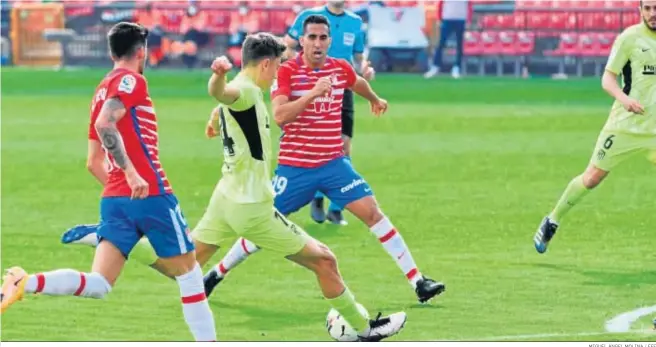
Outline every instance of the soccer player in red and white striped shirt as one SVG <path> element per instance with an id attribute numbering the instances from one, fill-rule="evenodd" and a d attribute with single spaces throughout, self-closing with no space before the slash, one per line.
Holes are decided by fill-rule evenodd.
<path id="1" fill-rule="evenodd" d="M 157 121 L 152 101 L 148 94 L 147 81 L 142 75 L 146 56 L 146 42 L 148 31 L 138 24 L 122 22 L 115 25 L 107 35 L 114 68 L 99 84 L 92 101 L 88 143 L 88 169 L 104 187 L 100 205 L 101 221 L 98 231 L 98 243 L 91 272 L 86 273 L 68 269 L 63 269 L 29 275 L 19 266 L 9 269 L 4 281 L 0 298 L 1 312 L 23 297 L 24 293 L 44 294 L 57 296 L 68 295 L 100 299 L 109 294 L 133 248 L 143 236 L 147 237 L 168 273 L 175 278 L 179 286 L 184 318 L 196 341 L 216 341 L 214 321 L 203 287 L 203 274 L 195 258 L 194 245 L 187 234 L 188 226 L 159 160 Z"/>
<path id="2" fill-rule="evenodd" d="M 387 110 L 387 101 L 379 98 L 365 79 L 357 76 L 351 65 L 345 60 L 326 57 L 331 40 L 329 23 L 326 17 L 318 15 L 310 15 L 303 24 L 304 33 L 300 40 L 303 52 L 283 64 L 279 70 L 277 84 L 272 89 L 272 100 L 275 122 L 284 129 L 280 144 L 279 161 L 273 182 L 275 193 L 275 206 L 283 215 L 288 215 L 308 204 L 314 197 L 316 190 L 321 191 L 333 202 L 347 209 L 367 225 L 402 271 L 414 289 L 420 302 L 425 302 L 444 291 L 446 286 L 422 275 L 401 235 L 380 209 L 367 182 L 352 166 L 349 160 L 344 156 L 341 132 L 341 115 L 344 90 L 349 88 L 370 102 L 372 114 L 379 116 Z M 226 256 L 204 279 L 207 294 L 219 283 L 228 271 L 259 249 L 249 241 L 241 239 L 233 247 Z"/>

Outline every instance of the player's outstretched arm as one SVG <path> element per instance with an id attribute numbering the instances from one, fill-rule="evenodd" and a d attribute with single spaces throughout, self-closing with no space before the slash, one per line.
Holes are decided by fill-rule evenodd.
<path id="1" fill-rule="evenodd" d="M 226 74 L 232 69 L 232 65 L 226 56 L 222 56 L 215 59 L 210 67 L 213 72 L 208 83 L 208 93 L 218 101 L 228 106 L 233 104 L 240 96 L 240 91 L 227 85 L 227 81 Z"/>
<path id="2" fill-rule="evenodd" d="M 87 168 L 92 175 L 104 186 L 107 182 L 108 174 L 105 165 L 105 155 L 100 142 L 96 140 L 89 140 L 88 145 Z"/>
<path id="3" fill-rule="evenodd" d="M 376 94 L 367 80 L 360 76 L 358 76 L 352 88 L 353 92 L 361 96 L 371 102 L 373 102 L 379 99 L 378 95 Z"/>
<path id="4" fill-rule="evenodd" d="M 602 88 L 611 96 L 621 103 L 627 111 L 639 114 L 643 114 L 644 109 L 640 103 L 636 100 L 626 95 L 620 86 L 618 80 L 618 75 L 606 69 L 602 77 Z"/>
<path id="5" fill-rule="evenodd" d="M 321 77 L 317 82 L 313 89 L 298 99 L 289 102 L 289 98 L 285 95 L 276 95 L 272 101 L 272 106 L 275 122 L 280 126 L 293 122 L 297 119 L 297 118 L 315 98 L 330 93 L 331 89 L 331 84 L 330 77 Z"/>

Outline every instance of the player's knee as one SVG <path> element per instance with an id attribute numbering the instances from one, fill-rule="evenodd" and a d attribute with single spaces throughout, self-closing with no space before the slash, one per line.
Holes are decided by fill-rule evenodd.
<path id="1" fill-rule="evenodd" d="M 604 179 L 607 176 L 608 172 L 602 170 L 595 167 L 591 167 L 585 172 L 582 178 L 583 184 L 587 189 L 592 189 L 598 186 Z"/>
<path id="2" fill-rule="evenodd" d="M 162 263 L 167 270 L 170 276 L 178 277 L 186 274 L 194 270 L 197 264 L 194 251 L 177 256 L 168 258 L 161 259 Z"/>
<path id="3" fill-rule="evenodd" d="M 386 217 L 384 215 L 382 212 L 378 207 L 378 206 L 374 204 L 369 210 L 365 216 L 364 215 L 363 221 L 366 225 L 370 227 L 375 225 Z"/>
<path id="4" fill-rule="evenodd" d="M 99 273 L 95 272 L 86 276 L 86 282 L 84 293 L 83 291 L 84 296 L 98 299 L 102 299 L 111 292 L 112 287 L 105 277 Z"/>
<path id="5" fill-rule="evenodd" d="M 316 267 L 318 272 L 327 273 L 333 273 L 337 271 L 337 260 L 334 254 L 326 245 L 320 244 L 319 247 L 321 250 L 321 255 L 317 259 L 316 263 Z"/>

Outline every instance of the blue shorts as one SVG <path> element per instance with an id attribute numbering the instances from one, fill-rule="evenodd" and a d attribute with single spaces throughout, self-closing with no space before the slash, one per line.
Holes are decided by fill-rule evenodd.
<path id="1" fill-rule="evenodd" d="M 101 219 L 98 231 L 99 240 L 105 239 L 117 247 L 123 254 L 127 258 L 133 248 L 142 236 L 146 236 L 153 247 L 158 257 L 165 258 L 181 255 L 194 250 L 194 245 L 188 233 L 189 229 L 176 198 L 173 194 L 151 196 L 144 199 L 132 199 L 128 197 L 105 197 L 101 199 L 100 208 L 100 215 Z"/>
<path id="2" fill-rule="evenodd" d="M 317 191 L 321 192 L 334 204 L 340 207 L 344 207 L 350 203 L 361 199 L 365 197 L 373 195 L 371 188 L 361 175 L 353 167 L 349 159 L 342 157 L 333 160 L 317 168 L 304 168 L 282 165 L 278 165 L 273 182 L 275 195 L 274 205 L 277 210 L 285 216 L 297 211 L 312 201 Z"/>

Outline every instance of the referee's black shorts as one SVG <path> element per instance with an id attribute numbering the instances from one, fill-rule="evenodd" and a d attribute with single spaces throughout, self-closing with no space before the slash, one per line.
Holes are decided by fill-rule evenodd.
<path id="1" fill-rule="evenodd" d="M 349 137 L 349 138 L 353 138 L 354 126 L 354 98 L 352 90 L 345 88 L 343 97 L 342 120 L 342 134 Z"/>

